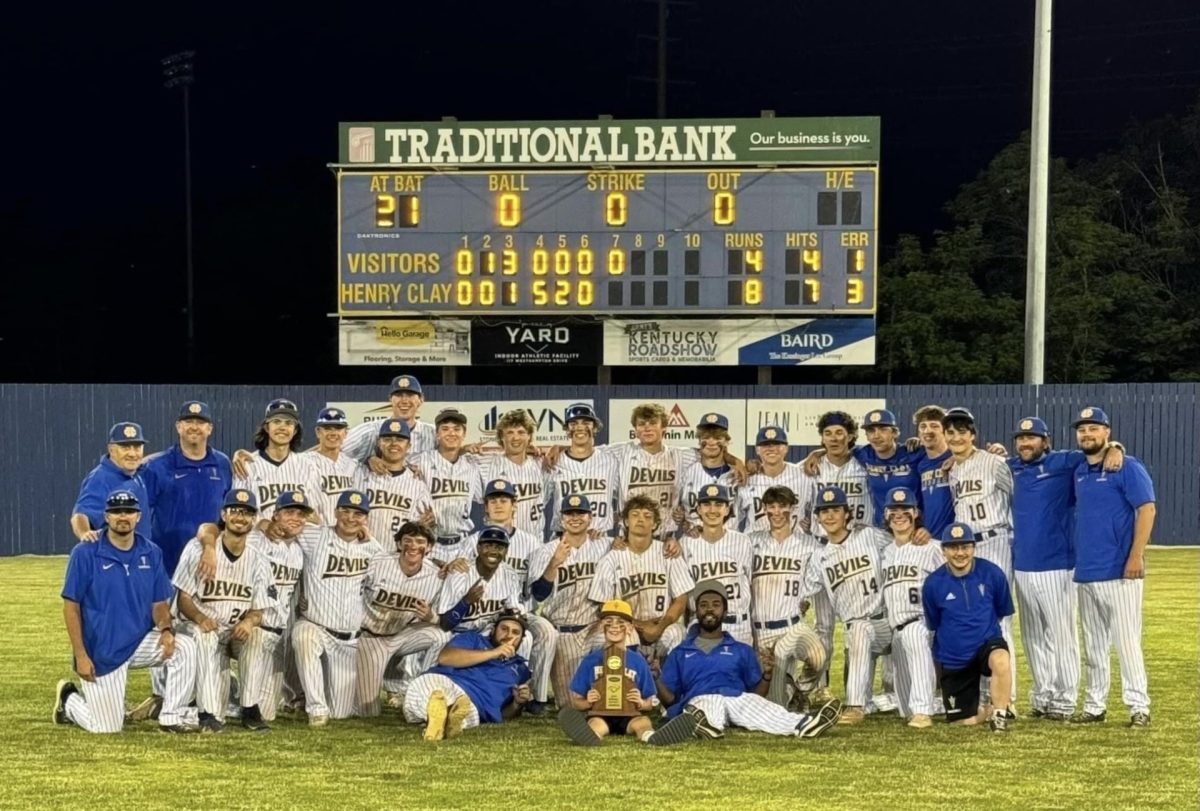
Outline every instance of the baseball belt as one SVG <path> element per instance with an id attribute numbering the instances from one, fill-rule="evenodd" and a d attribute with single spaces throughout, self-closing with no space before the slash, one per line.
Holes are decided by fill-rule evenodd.
<path id="1" fill-rule="evenodd" d="M 744 622 L 748 620 L 748 616 L 745 614 L 737 616 L 725 616 L 722 621 L 726 624 L 736 624 L 740 622 Z"/>
<path id="2" fill-rule="evenodd" d="M 894 632 L 899 632 L 904 628 L 923 618 L 919 616 L 909 618 L 909 619 L 894 627 Z"/>
<path id="3" fill-rule="evenodd" d="M 764 630 L 776 630 L 789 627 L 800 622 L 802 618 L 798 615 L 787 619 L 774 620 L 763 622 L 758 622 L 752 623 L 755 629 Z"/>
<path id="4" fill-rule="evenodd" d="M 437 545 L 453 545 L 458 543 L 461 539 L 462 535 L 449 535 L 445 536 L 437 536 L 435 540 Z"/>
<path id="5" fill-rule="evenodd" d="M 562 625 L 555 628 L 561 633 L 577 633 L 587 629 L 590 625 Z"/>
<path id="6" fill-rule="evenodd" d="M 277 635 L 282 636 L 284 632 L 284 628 L 271 627 L 273 626 L 260 625 L 259 627 L 261 630 L 269 632 Z"/>
<path id="7" fill-rule="evenodd" d="M 335 638 L 344 641 L 351 641 L 358 638 L 360 631 L 348 632 L 342 632 L 334 630 L 315 622 L 304 616 L 305 620 L 321 628 Z"/>

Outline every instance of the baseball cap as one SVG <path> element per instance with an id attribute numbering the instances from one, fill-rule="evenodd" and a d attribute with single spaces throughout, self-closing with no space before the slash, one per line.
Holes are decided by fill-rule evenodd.
<path id="1" fill-rule="evenodd" d="M 592 508 L 589 499 L 584 495 L 571 495 L 562 500 L 560 508 L 560 513 L 576 512 L 581 512 L 592 513 Z"/>
<path id="2" fill-rule="evenodd" d="M 212 419 L 210 407 L 205 402 L 192 400 L 184 402 L 181 407 L 177 420 L 192 419 L 200 419 L 211 423 Z"/>
<path id="3" fill-rule="evenodd" d="M 608 616 L 614 616 L 619 617 L 631 622 L 634 620 L 632 609 L 629 603 L 623 600 L 617 599 L 613 599 L 603 603 L 600 613 L 601 618 Z"/>
<path id="4" fill-rule="evenodd" d="M 1035 417 L 1026 417 L 1019 421 L 1013 436 L 1018 437 L 1024 435 L 1031 435 L 1046 438 L 1050 435 L 1046 424 L 1042 419 Z"/>
<path id="5" fill-rule="evenodd" d="M 347 508 L 357 510 L 364 513 L 368 513 L 370 509 L 370 502 L 369 498 L 365 493 L 355 490 L 347 490 L 340 495 L 336 503 L 336 508 Z"/>
<path id="6" fill-rule="evenodd" d="M 308 503 L 308 499 L 302 491 L 287 490 L 280 493 L 276 498 L 275 507 L 276 511 L 286 508 L 293 507 L 301 509 L 307 512 L 313 512 L 313 507 Z"/>
<path id="7" fill-rule="evenodd" d="M 708 579 L 697 583 L 692 591 L 692 596 L 694 600 L 698 600 L 703 595 L 710 592 L 714 592 L 720 595 L 724 602 L 728 605 L 727 593 L 725 587 L 721 582 L 714 579 Z"/>
<path id="8" fill-rule="evenodd" d="M 702 503 L 708 501 L 717 501 L 726 503 L 730 502 L 729 490 L 726 486 L 717 484 L 708 484 L 702 486 L 697 492 L 697 502 Z"/>
<path id="9" fill-rule="evenodd" d="M 788 444 L 788 438 L 786 433 L 783 429 L 776 426 L 764 426 L 758 430 L 755 442 L 756 445 L 770 444 Z"/>
<path id="10" fill-rule="evenodd" d="M 299 423 L 299 412 L 297 406 L 293 401 L 283 398 L 278 398 L 269 402 L 265 410 L 264 421 L 266 421 L 277 418 L 289 418 L 298 423 Z"/>
<path id="11" fill-rule="evenodd" d="M 405 420 L 386 420 L 381 423 L 378 434 L 379 438 L 390 437 L 410 438 L 411 429 Z"/>
<path id="12" fill-rule="evenodd" d="M 318 414 L 316 421 L 316 426 L 337 427 L 348 427 L 348 421 L 346 412 L 341 409 L 331 407 L 322 409 Z"/>
<path id="13" fill-rule="evenodd" d="M 503 479 L 497 479 L 488 482 L 485 487 L 484 494 L 485 499 L 494 495 L 503 495 L 516 499 L 516 492 L 513 484 Z"/>
<path id="14" fill-rule="evenodd" d="M 224 499 L 223 508 L 236 507 L 248 508 L 257 512 L 258 508 L 256 495 L 252 490 L 236 488 L 228 491 Z M 278 509 L 278 502 L 276 506 Z"/>
<path id="15" fill-rule="evenodd" d="M 423 391 L 419 380 L 414 376 L 405 374 L 397 376 L 392 380 L 391 387 L 391 393 L 406 392 L 422 395 Z"/>
<path id="16" fill-rule="evenodd" d="M 495 625 L 498 626 L 500 622 L 507 620 L 515 622 L 521 625 L 524 630 L 528 630 L 528 623 L 525 613 L 519 609 L 515 608 L 505 608 L 496 616 Z"/>
<path id="17" fill-rule="evenodd" d="M 589 403 L 575 403 L 568 406 L 564 413 L 564 422 L 581 419 L 588 420 L 595 422 L 599 421 L 594 409 Z"/>
<path id="18" fill-rule="evenodd" d="M 885 409 L 878 409 L 868 413 L 865 418 L 863 424 L 863 428 L 878 427 L 897 427 L 898 425 L 896 418 L 893 412 Z"/>
<path id="19" fill-rule="evenodd" d="M 507 546 L 511 543 L 511 538 L 507 530 L 498 526 L 490 525 L 482 528 L 476 541 L 477 545 L 484 543 L 498 543 Z"/>
<path id="20" fill-rule="evenodd" d="M 145 440 L 143 434 L 140 424 L 133 422 L 118 422 L 111 427 L 109 434 L 109 442 L 117 444 L 145 444 Z"/>
<path id="21" fill-rule="evenodd" d="M 895 508 L 902 507 L 906 508 L 917 509 L 918 505 L 917 498 L 913 490 L 906 487 L 896 487 L 890 489 L 885 496 L 885 508 Z"/>
<path id="22" fill-rule="evenodd" d="M 953 407 L 948 410 L 942 419 L 943 426 L 952 421 L 967 421 L 974 425 L 975 417 L 966 407 Z"/>
<path id="23" fill-rule="evenodd" d="M 453 422 L 461 425 L 465 427 L 468 423 L 468 417 L 457 409 L 452 407 L 442 409 L 438 412 L 434 420 L 434 425 L 439 426 L 446 422 Z"/>
<path id="24" fill-rule="evenodd" d="M 1080 411 L 1077 419 L 1073 422 L 1072 427 L 1077 427 L 1082 424 L 1098 424 L 1107 427 L 1112 427 L 1108 416 L 1104 410 L 1098 407 L 1089 406 Z"/>
<path id="25" fill-rule="evenodd" d="M 140 506 L 137 498 L 131 491 L 125 490 L 115 490 L 108 495 L 105 504 L 105 511 L 131 510 L 140 512 Z"/>
<path id="26" fill-rule="evenodd" d="M 729 422 L 727 417 L 718 413 L 710 412 L 702 416 L 697 424 L 696 428 L 716 428 L 729 430 Z"/>
<path id="27" fill-rule="evenodd" d="M 825 508 L 837 507 L 840 506 L 844 507 L 848 506 L 848 502 L 847 497 L 843 489 L 835 485 L 821 487 L 818 491 L 814 507 L 814 511 L 819 511 Z"/>
<path id="28" fill-rule="evenodd" d="M 955 522 L 946 527 L 939 540 L 942 544 L 965 543 L 976 543 L 975 534 L 969 525 L 959 522 Z"/>

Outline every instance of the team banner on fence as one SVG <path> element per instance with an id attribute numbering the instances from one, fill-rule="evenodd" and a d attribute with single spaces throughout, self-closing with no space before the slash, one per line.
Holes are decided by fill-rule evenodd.
<path id="1" fill-rule="evenodd" d="M 820 415 L 831 410 L 847 411 L 861 427 L 865 416 L 871 411 L 886 408 L 886 402 L 883 398 L 873 399 L 750 399 L 745 401 L 746 424 L 750 432 L 750 441 L 746 444 L 753 444 L 753 437 L 761 427 L 769 425 L 777 426 L 786 430 L 790 445 L 817 446 L 820 441 L 817 425 Z M 865 437 L 860 429 L 857 445 L 865 445 Z M 901 436 L 908 436 L 901 425 Z M 898 415 L 898 419 L 902 420 L 904 415 Z"/>
<path id="2" fill-rule="evenodd" d="M 453 319 L 437 320 L 344 320 L 339 323 L 339 364 L 344 365 L 462 366 L 471 365 L 471 329 L 469 321 Z"/>
<path id="3" fill-rule="evenodd" d="M 729 419 L 730 447 L 736 449 L 746 445 L 745 400 L 739 399 L 718 400 L 706 399 L 658 399 L 658 403 L 666 410 L 668 423 L 664 438 L 666 444 L 684 447 L 697 447 L 696 429 L 705 414 L 715 412 L 725 416 Z M 635 439 L 635 433 L 631 421 L 632 410 L 637 406 L 650 401 L 646 399 L 612 399 L 609 403 L 608 435 L 612 443 Z"/>
<path id="4" fill-rule="evenodd" d="M 536 445 L 555 444 L 569 444 L 563 416 L 568 405 L 578 402 L 594 404 L 589 398 L 580 400 L 478 401 L 452 403 L 426 402 L 421 407 L 420 418 L 431 423 L 438 411 L 446 407 L 455 407 L 468 417 L 466 443 L 483 443 L 486 449 L 496 449 L 496 425 L 501 415 L 510 410 L 518 409 L 527 411 L 536 424 L 534 440 Z M 352 427 L 363 422 L 383 421 L 392 415 L 390 404 L 373 402 L 329 402 L 326 407 L 343 408 Z"/>
<path id="5" fill-rule="evenodd" d="M 604 363 L 618 366 L 663 365 L 871 365 L 875 359 L 875 323 L 873 318 L 832 317 L 811 319 L 780 319 L 770 318 L 743 320 L 727 319 L 710 320 L 670 319 L 608 320 L 604 328 Z"/>
<path id="6" fill-rule="evenodd" d="M 585 323 L 576 319 L 553 319 L 549 320 L 518 320 L 491 322 L 476 321 L 472 326 L 471 365 L 534 365 L 547 366 L 578 365 L 595 366 L 601 364 L 601 326 L 594 322 Z"/>

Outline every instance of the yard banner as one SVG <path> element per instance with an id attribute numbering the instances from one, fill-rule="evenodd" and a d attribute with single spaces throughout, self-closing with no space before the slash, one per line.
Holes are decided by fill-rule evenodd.
<path id="1" fill-rule="evenodd" d="M 426 402 L 421 406 L 420 419 L 431 422 L 441 408 L 455 407 L 468 417 L 466 443 L 482 443 L 488 451 L 498 447 L 495 431 L 498 418 L 509 410 L 519 409 L 527 411 L 537 425 L 534 440 L 536 445 L 557 444 L 569 444 L 563 416 L 568 405 L 579 402 L 595 405 L 591 399 L 575 400 L 517 401 L 478 401 L 451 403 Z M 363 422 L 382 421 L 392 416 L 391 405 L 374 402 L 329 402 L 326 407 L 343 408 L 352 427 Z"/>
<path id="2" fill-rule="evenodd" d="M 547 320 L 475 321 L 472 327 L 471 356 L 472 365 L 542 365 L 576 365 L 595 366 L 601 364 L 601 329 L 598 323 L 585 323 L 575 319 L 551 319 Z"/>
<path id="3" fill-rule="evenodd" d="M 339 324 L 339 365 L 435 366 L 465 366 L 471 364 L 471 333 L 469 321 L 453 319 L 437 320 L 342 320 Z"/>
<path id="4" fill-rule="evenodd" d="M 875 323 L 873 318 L 832 317 L 808 319 L 650 319 L 605 321 L 604 330 L 604 363 L 617 366 L 706 365 L 871 365 L 875 359 Z"/>
<path id="5" fill-rule="evenodd" d="M 730 447 L 735 454 L 746 444 L 745 399 L 716 400 L 712 399 L 673 399 L 667 398 L 656 401 L 666 410 L 668 422 L 664 440 L 666 444 L 684 447 L 697 447 L 696 429 L 703 415 L 714 412 L 729 418 Z M 650 401 L 646 399 L 612 399 L 609 403 L 608 419 L 606 423 L 611 443 L 620 442 L 636 438 L 630 417 L 634 407 Z"/>
<path id="6" fill-rule="evenodd" d="M 821 443 L 816 424 L 822 414 L 832 410 L 844 411 L 850 414 L 860 426 L 868 412 L 886 407 L 886 400 L 881 398 L 867 399 L 750 399 L 745 401 L 746 423 L 750 430 L 748 444 L 753 444 L 753 440 L 759 428 L 770 425 L 782 428 L 788 434 L 789 444 L 793 446 L 816 446 Z M 906 436 L 904 425 L 905 415 L 897 415 L 901 430 L 901 438 Z M 857 446 L 867 443 L 860 428 Z"/>

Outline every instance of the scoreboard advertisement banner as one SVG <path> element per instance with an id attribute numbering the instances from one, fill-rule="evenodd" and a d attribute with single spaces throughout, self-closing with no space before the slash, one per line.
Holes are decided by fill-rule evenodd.
<path id="1" fill-rule="evenodd" d="M 602 362 L 602 328 L 600 324 L 579 319 L 563 319 L 544 321 L 485 321 L 481 319 L 472 324 L 471 365 L 522 365 L 556 366 L 573 365 L 597 366 Z"/>
<path id="2" fill-rule="evenodd" d="M 782 428 L 787 432 L 790 445 L 794 446 L 815 447 L 821 443 L 817 425 L 820 415 L 831 410 L 847 411 L 860 425 L 870 411 L 886 408 L 886 400 L 882 398 L 866 398 L 861 399 L 749 399 L 745 401 L 746 422 L 750 445 L 759 428 L 770 425 Z M 865 436 L 860 427 L 857 446 L 866 444 Z M 901 436 L 908 436 L 902 424 Z"/>
<path id="3" fill-rule="evenodd" d="M 427 320 L 342 320 L 339 325 L 339 365 L 438 366 L 465 366 L 471 364 L 471 324 L 468 320 L 442 319 L 437 321 Z"/>
<path id="4" fill-rule="evenodd" d="M 572 400 L 480 401 L 449 403 L 427 401 L 422 405 L 420 418 L 431 423 L 437 412 L 446 407 L 458 408 L 468 419 L 466 442 L 483 444 L 486 451 L 498 449 L 495 431 L 498 418 L 509 410 L 519 409 L 527 411 L 536 424 L 534 442 L 539 445 L 554 444 L 570 444 L 563 417 L 568 406 L 574 402 L 595 403 L 590 399 Z M 325 406 L 340 408 L 345 411 L 351 426 L 366 422 L 376 422 L 388 419 L 392 413 L 390 404 L 374 402 L 328 402 Z"/>

